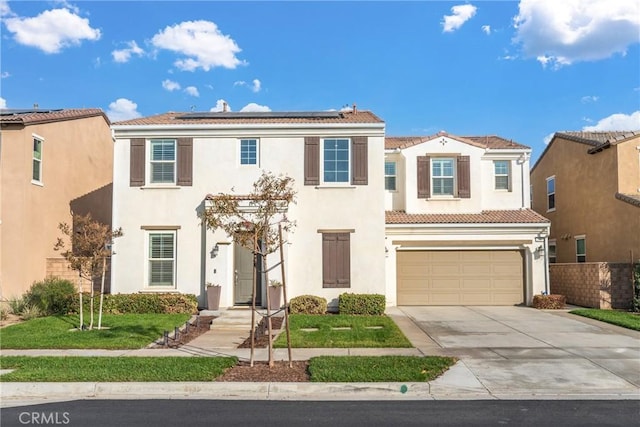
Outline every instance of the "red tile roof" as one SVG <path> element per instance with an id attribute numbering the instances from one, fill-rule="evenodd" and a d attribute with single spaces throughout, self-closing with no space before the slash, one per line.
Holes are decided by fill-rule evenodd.
<path id="1" fill-rule="evenodd" d="M 119 126 L 134 125 L 171 125 L 204 124 L 292 124 L 299 123 L 303 124 L 328 123 L 385 123 L 371 111 L 357 111 L 337 111 L 331 117 L 325 112 L 319 112 L 317 117 L 312 116 L 313 112 L 301 112 L 249 113 L 236 113 L 232 112 L 216 113 L 207 112 L 200 115 L 189 112 L 170 112 L 152 116 L 133 119 L 114 123 Z"/>
<path id="2" fill-rule="evenodd" d="M 523 209 L 521 210 L 487 210 L 480 213 L 472 214 L 408 214 L 403 211 L 385 211 L 385 224 L 492 224 L 523 223 L 547 223 L 551 221 L 530 209 Z"/>
<path id="3" fill-rule="evenodd" d="M 616 143 L 620 141 L 640 135 L 640 130 L 632 130 L 630 131 L 600 131 L 596 132 L 576 131 L 566 131 L 556 132 L 554 135 L 554 139 L 558 137 L 569 140 L 582 143 L 593 146 L 596 146 L 607 143 Z"/>
<path id="4" fill-rule="evenodd" d="M 30 125 L 44 123 L 55 122 L 79 119 L 98 116 L 102 116 L 109 125 L 111 123 L 105 114 L 101 109 L 93 108 L 87 108 L 85 109 L 59 109 L 51 110 L 39 109 L 26 110 L 0 109 L 0 123 L 4 125 L 13 124 Z"/>
<path id="5" fill-rule="evenodd" d="M 528 149 L 529 147 L 495 135 L 479 136 L 457 136 L 449 134 L 445 132 L 441 132 L 437 134 L 428 136 L 385 137 L 385 149 L 403 149 L 429 141 L 441 137 L 446 137 L 460 141 L 476 147 L 495 149 Z"/>

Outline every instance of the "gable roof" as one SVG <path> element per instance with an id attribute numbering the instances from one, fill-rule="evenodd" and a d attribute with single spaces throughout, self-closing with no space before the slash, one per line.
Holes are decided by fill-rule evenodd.
<path id="1" fill-rule="evenodd" d="M 188 112 L 169 112 L 152 116 L 133 119 L 114 123 L 119 126 L 136 125 L 178 125 L 201 124 L 290 124 L 298 123 L 303 124 L 345 123 L 383 123 L 385 122 L 370 111 L 350 110 L 351 111 L 287 112 L 204 112 L 200 113 Z"/>
<path id="2" fill-rule="evenodd" d="M 24 126 L 45 123 L 58 122 L 85 118 L 102 116 L 108 125 L 111 123 L 106 115 L 101 109 L 93 108 L 85 108 L 83 109 L 52 109 L 48 110 L 42 109 L 0 109 L 0 124 L 4 127 L 10 125 L 20 125 Z"/>
<path id="3" fill-rule="evenodd" d="M 548 219 L 530 209 L 520 209 L 518 210 L 485 210 L 480 213 L 466 214 L 408 214 L 403 211 L 385 211 L 385 223 L 389 224 L 491 224 L 522 223 L 550 223 Z"/>
<path id="4" fill-rule="evenodd" d="M 404 149 L 441 137 L 447 137 L 477 147 L 489 149 L 528 149 L 531 148 L 496 135 L 476 136 L 457 136 L 449 134 L 445 132 L 439 132 L 438 134 L 427 136 L 385 137 L 385 149 Z"/>
<path id="5" fill-rule="evenodd" d="M 640 208 L 640 195 L 617 193 L 616 192 L 615 197 L 616 199 L 620 200 Z"/>

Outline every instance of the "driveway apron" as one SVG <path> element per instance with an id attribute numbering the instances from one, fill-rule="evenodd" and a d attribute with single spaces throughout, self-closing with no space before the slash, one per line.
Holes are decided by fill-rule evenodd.
<path id="1" fill-rule="evenodd" d="M 569 314 L 565 311 L 544 311 L 526 307 L 462 306 L 430 307 L 413 307 L 405 306 L 399 308 L 442 349 L 438 353 L 458 357 L 481 384 L 495 397 L 506 397 L 540 395 L 590 395 L 640 397 L 640 332 L 633 331 Z"/>

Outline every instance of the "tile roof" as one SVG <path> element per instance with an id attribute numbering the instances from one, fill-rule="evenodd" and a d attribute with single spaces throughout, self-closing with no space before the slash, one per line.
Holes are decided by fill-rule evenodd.
<path id="1" fill-rule="evenodd" d="M 549 223 L 548 219 L 530 209 L 522 209 L 520 210 L 485 210 L 480 213 L 470 214 L 408 214 L 403 211 L 385 211 L 385 220 L 386 224 L 495 224 L 518 223 Z"/>
<path id="2" fill-rule="evenodd" d="M 441 137 L 448 137 L 477 147 L 493 149 L 528 149 L 529 147 L 495 135 L 477 136 L 457 136 L 449 134 L 445 132 L 441 132 L 437 134 L 428 136 L 385 137 L 385 149 L 403 149 L 429 141 Z"/>
<path id="3" fill-rule="evenodd" d="M 615 197 L 619 200 L 626 202 L 635 206 L 640 207 L 640 195 L 638 194 L 630 194 L 616 193 Z"/>
<path id="4" fill-rule="evenodd" d="M 42 109 L 21 110 L 9 109 L 0 109 L 0 123 L 3 125 L 13 124 L 26 125 L 72 120 L 97 116 L 103 116 L 106 122 L 110 124 L 109 120 L 105 114 L 101 109 L 93 108 L 86 108 L 82 109 L 54 109 L 50 110 Z"/>
<path id="5" fill-rule="evenodd" d="M 176 125 L 199 124 L 289 124 L 299 123 L 301 124 L 330 123 L 384 123 L 384 121 L 371 112 L 357 110 L 355 111 L 336 111 L 334 115 L 325 114 L 328 112 L 316 112 L 317 116 L 313 116 L 314 112 L 268 112 L 262 113 L 258 112 L 249 114 L 229 112 L 211 113 L 211 112 L 196 114 L 192 112 L 169 112 L 157 115 L 117 122 L 113 124 L 120 126 L 135 125 Z"/>
<path id="6" fill-rule="evenodd" d="M 593 146 L 596 146 L 607 143 L 614 143 L 636 136 L 640 135 L 640 130 L 632 130 L 630 131 L 601 131 L 597 132 L 575 131 L 563 131 L 555 133 L 554 138 L 559 137 L 569 140 L 582 143 Z"/>

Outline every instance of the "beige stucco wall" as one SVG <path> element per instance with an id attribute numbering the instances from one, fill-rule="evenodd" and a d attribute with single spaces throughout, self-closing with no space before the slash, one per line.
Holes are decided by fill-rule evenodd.
<path id="1" fill-rule="evenodd" d="M 550 239 L 556 239 L 557 263 L 569 263 L 576 262 L 575 236 L 585 235 L 586 241 L 586 262 L 629 262 L 631 250 L 636 260 L 640 255 L 640 208 L 614 198 L 615 194 L 623 189 L 628 193 L 637 194 L 637 189 L 633 193 L 633 180 L 636 176 L 636 187 L 640 187 L 638 179 L 638 155 L 636 150 L 635 156 L 629 155 L 628 150 L 638 145 L 638 139 L 629 141 L 593 154 L 588 154 L 589 145 L 556 138 L 532 171 L 531 180 L 533 187 L 533 209 L 551 220 Z M 556 208 L 552 211 L 547 211 L 546 179 L 551 176 L 555 176 L 555 198 Z M 619 179 L 624 176 L 620 181 L 623 188 L 619 188 Z"/>
<path id="2" fill-rule="evenodd" d="M 113 150 L 110 128 L 103 116 L 87 118 L 13 128 L 2 128 L 1 162 L 0 249 L 0 299 L 8 299 L 19 296 L 27 290 L 34 281 L 42 280 L 46 275 L 47 258 L 56 258 L 60 256 L 53 248 L 57 238 L 61 236 L 57 226 L 61 222 L 71 223 L 70 207 L 72 202 L 78 211 L 90 210 L 95 218 L 111 224 L 111 194 Z M 33 134 L 43 138 L 42 159 L 42 185 L 32 183 Z"/>
<path id="3" fill-rule="evenodd" d="M 618 167 L 618 188 L 620 193 L 631 194 L 640 194 L 640 137 L 617 144 L 615 147 L 617 153 Z"/>

